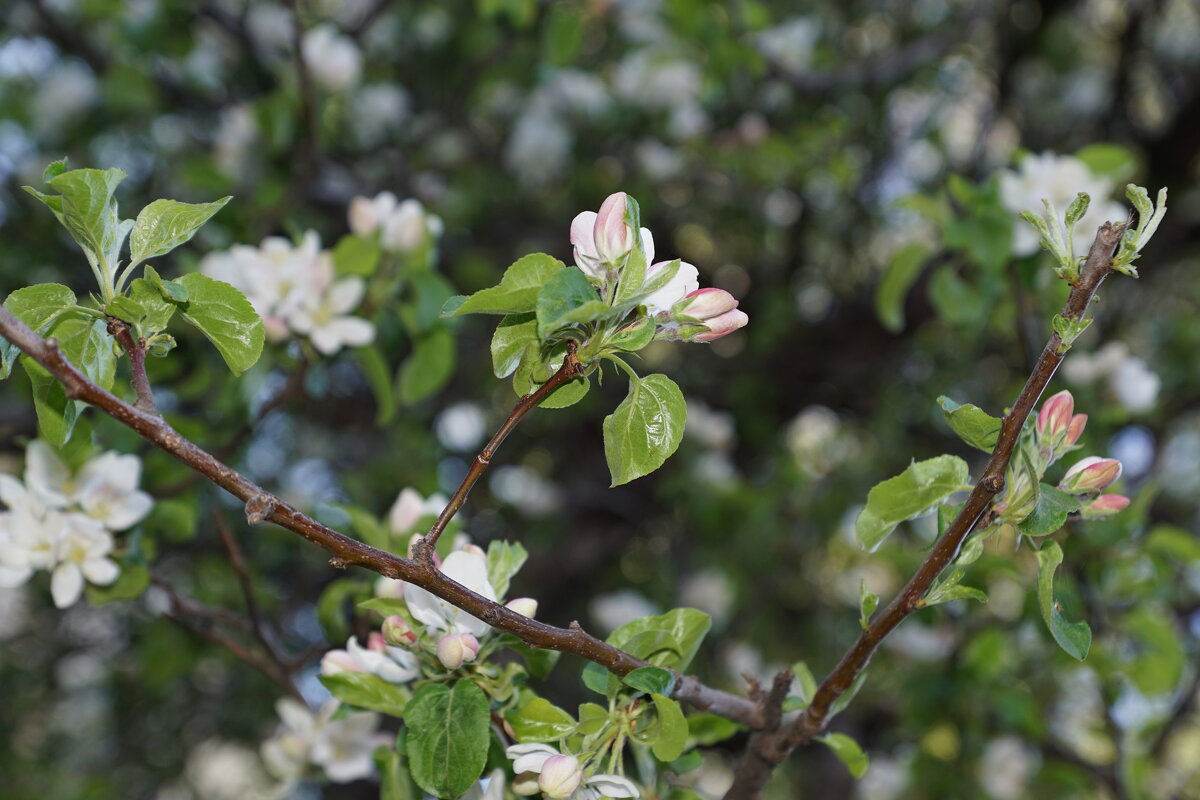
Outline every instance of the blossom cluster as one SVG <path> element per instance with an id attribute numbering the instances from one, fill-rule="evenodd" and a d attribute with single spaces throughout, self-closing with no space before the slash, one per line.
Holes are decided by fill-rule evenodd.
<path id="1" fill-rule="evenodd" d="M 599 800 L 603 798 L 639 798 L 641 793 L 632 782 L 618 774 L 594 774 L 597 765 L 579 756 L 562 752 L 549 745 L 540 743 L 525 743 L 509 746 L 505 753 L 513 762 L 513 771 L 517 774 L 512 788 L 517 795 L 528 796 L 540 792 L 547 798 L 575 800 Z"/>
<path id="2" fill-rule="evenodd" d="M 305 777 L 311 764 L 320 769 L 330 781 L 338 783 L 350 782 L 371 776 L 375 771 L 373 755 L 377 748 L 390 744 L 392 738 L 378 731 L 380 718 L 376 712 L 360 711 L 338 714 L 341 704 L 336 700 L 327 701 L 316 713 L 295 699 L 283 698 L 275 704 L 281 723 L 275 735 L 262 744 L 261 753 L 267 769 L 287 786 Z"/>
<path id="3" fill-rule="evenodd" d="M 383 250 L 393 253 L 402 254 L 416 252 L 441 236 L 443 229 L 442 220 L 438 216 L 428 213 L 418 200 L 410 198 L 400 202 L 392 192 L 384 191 L 371 198 L 360 196 L 354 198 L 349 206 L 348 221 L 352 232 L 363 237 L 379 236 L 379 241 Z"/>
<path id="4" fill-rule="evenodd" d="M 675 261 L 654 261 L 654 238 L 647 228 L 635 229 L 630 223 L 631 209 L 636 215 L 636 206 L 625 192 L 617 192 L 605 199 L 598 212 L 584 211 L 577 215 L 571 224 L 570 235 L 576 265 L 600 290 L 603 297 L 611 299 L 623 276 L 623 272 L 636 252 L 643 257 L 646 265 L 644 285 L 651 285 L 674 267 Z M 700 288 L 698 269 L 690 263 L 680 262 L 673 276 L 641 301 L 658 327 L 656 338 L 708 342 L 724 336 L 746 325 L 749 317 L 738 308 L 738 300 L 726 291 L 712 287 Z"/>
<path id="5" fill-rule="evenodd" d="M 267 337 L 277 342 L 294 335 L 307 336 L 314 348 L 324 355 L 333 355 L 344 347 L 363 346 L 373 341 L 375 332 L 372 322 L 351 314 L 362 302 L 366 286 L 362 277 L 352 276 L 336 279 L 331 253 L 322 249 L 318 233 L 309 230 L 297 245 L 282 237 L 267 237 L 259 247 L 237 244 L 227 251 L 208 254 L 201 262 L 201 271 L 210 277 L 230 284 L 242 291 L 262 318 Z"/>
<path id="6" fill-rule="evenodd" d="M 115 582 L 120 570 L 110 556 L 114 546 L 113 532 L 125 530 L 140 522 L 150 511 L 154 501 L 138 488 L 142 463 L 136 456 L 107 452 L 88 460 L 77 472 L 72 471 L 46 442 L 36 439 L 27 446 L 24 482 L 11 475 L 0 475 L 0 499 L 8 509 L 0 513 L 0 587 L 14 587 L 23 584 L 38 570 L 51 572 L 51 592 L 56 607 L 65 609 L 79 600 L 86 582 L 102 586 Z"/>

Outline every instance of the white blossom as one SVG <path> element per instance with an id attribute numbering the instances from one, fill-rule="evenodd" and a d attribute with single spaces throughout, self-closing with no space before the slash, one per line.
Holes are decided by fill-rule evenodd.
<path id="1" fill-rule="evenodd" d="M 467 633 L 480 638 L 492 629 L 486 623 L 415 585 L 409 584 L 405 586 L 405 599 L 412 617 L 433 631 L 455 634 Z M 486 556 L 477 548 L 453 551 L 443 562 L 440 569 L 449 578 L 491 601 L 497 601 L 497 595 L 488 578 Z"/>
<path id="2" fill-rule="evenodd" d="M 65 608 L 74 604 L 82 594 L 85 580 L 96 585 L 105 586 L 115 581 L 119 573 L 119 568 L 108 556 L 113 546 L 112 536 L 98 521 L 76 513 L 63 514 L 63 522 L 55 549 L 56 565 L 52 573 L 51 591 L 56 607 Z"/>
<path id="3" fill-rule="evenodd" d="M 394 684 L 408 683 L 419 675 L 419 667 L 415 655 L 407 650 L 387 644 L 380 633 L 374 631 L 370 636 L 367 647 L 360 646 L 354 636 L 350 637 L 344 650 L 330 650 L 321 660 L 321 671 L 323 675 L 331 675 L 343 672 L 362 672 L 374 675 Z"/>
<path id="4" fill-rule="evenodd" d="M 380 716 L 373 712 L 353 712 L 336 719 L 332 719 L 340 704 L 335 700 L 329 701 L 316 713 L 292 698 L 283 698 L 275 704 L 282 723 L 277 733 L 262 745 L 262 756 L 269 771 L 279 779 L 290 782 L 302 778 L 310 764 L 322 768 L 329 781 L 343 783 L 369 777 L 374 773 L 373 751 L 386 741 L 376 734 Z"/>
<path id="5" fill-rule="evenodd" d="M 1033 761 L 1028 748 L 1021 739 L 1015 736 L 1004 736 L 990 741 L 985 747 L 979 766 L 980 781 L 985 791 L 995 800 L 1014 800 L 1026 796 L 1026 785 L 1033 768 Z"/>
<path id="6" fill-rule="evenodd" d="M 333 283 L 327 290 L 316 296 L 302 296 L 301 301 L 290 317 L 289 322 L 294 331 L 308 336 L 314 347 L 324 355 L 333 355 L 344 347 L 359 347 L 370 343 L 374 338 L 375 331 L 372 323 L 350 314 L 360 303 L 365 292 L 365 283 L 361 277 L 349 276 Z"/>
<path id="7" fill-rule="evenodd" d="M 153 505 L 152 497 L 136 488 L 140 482 L 141 459 L 133 454 L 124 455 L 109 451 L 90 459 L 73 475 L 68 467 L 44 440 L 34 440 L 27 446 L 25 482 L 31 495 L 40 504 L 48 508 L 62 509 L 76 507 L 111 531 L 125 530 L 140 522 L 150 511 Z"/>
<path id="8" fill-rule="evenodd" d="M 424 499 L 413 487 L 405 487 L 398 495 L 389 512 L 388 520 L 390 530 L 394 536 L 401 537 L 413 532 L 422 518 L 439 515 L 448 503 L 447 498 L 438 492 Z"/>
<path id="9" fill-rule="evenodd" d="M 335 92 L 347 90 L 357 84 L 361 75 L 362 55 L 353 39 L 340 33 L 332 24 L 327 23 L 316 26 L 305 33 L 302 45 L 303 57 L 315 81 L 324 89 Z"/>
<path id="10" fill-rule="evenodd" d="M 1000 191 L 1003 205 L 1014 214 L 1030 211 L 1040 216 L 1043 212 L 1043 199 L 1050 201 L 1061 216 L 1079 192 L 1087 193 L 1091 200 L 1087 213 L 1076 223 L 1073 244 L 1076 257 L 1086 255 L 1098 228 L 1104 221 L 1125 219 L 1126 213 L 1122 205 L 1110 200 L 1115 186 L 1109 179 L 1094 175 L 1083 162 L 1074 157 L 1046 152 L 1040 155 L 1030 154 L 1022 160 L 1017 170 L 1005 170 L 1000 173 Z M 1020 257 L 1038 252 L 1039 234 L 1032 226 L 1020 221 L 1014 225 L 1013 252 Z"/>

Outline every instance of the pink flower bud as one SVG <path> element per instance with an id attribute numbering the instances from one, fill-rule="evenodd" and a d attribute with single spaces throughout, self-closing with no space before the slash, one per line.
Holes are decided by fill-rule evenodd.
<path id="1" fill-rule="evenodd" d="M 365 671 L 358 662 L 346 650 L 339 649 L 329 651 L 321 659 L 321 673 L 328 676 L 344 672 L 361 672 Z"/>
<path id="2" fill-rule="evenodd" d="M 531 619 L 535 617 L 538 607 L 538 600 L 527 597 L 513 599 L 506 604 L 506 607 L 518 614 Z"/>
<path id="3" fill-rule="evenodd" d="M 739 302 L 728 291 L 710 287 L 696 290 L 688 294 L 673 307 L 673 311 L 676 316 L 682 319 L 698 321 L 706 321 L 727 313 L 737 308 Z"/>
<path id="4" fill-rule="evenodd" d="M 1073 494 L 1083 494 L 1091 492 L 1099 492 L 1111 485 L 1120 477 L 1122 470 L 1121 462 L 1115 459 L 1107 459 L 1093 456 L 1082 459 L 1068 470 L 1058 487 Z"/>
<path id="5" fill-rule="evenodd" d="M 634 244 L 633 229 L 626 223 L 626 215 L 628 204 L 628 196 L 623 192 L 617 192 L 606 198 L 599 210 L 593 233 L 596 252 L 600 260 L 609 265 L 617 265 L 624 261 Z"/>
<path id="6" fill-rule="evenodd" d="M 1130 503 L 1130 498 L 1116 494 L 1103 494 L 1088 503 L 1084 504 L 1081 510 L 1081 515 L 1086 518 L 1100 517 L 1115 514 L 1125 509 Z"/>
<path id="7" fill-rule="evenodd" d="M 1076 414 L 1071 419 L 1067 429 L 1067 435 L 1064 443 L 1069 446 L 1073 445 L 1077 442 L 1086 426 L 1088 419 L 1088 415 L 1084 414 Z"/>
<path id="8" fill-rule="evenodd" d="M 381 632 L 373 631 L 368 636 L 367 649 L 374 652 L 381 653 L 386 652 L 388 645 Z"/>
<path id="9" fill-rule="evenodd" d="M 543 765 L 538 781 L 538 786 L 547 798 L 565 798 L 571 795 L 579 785 L 582 779 L 582 774 L 579 761 L 575 756 L 567 755 L 557 755 L 547 759 Z"/>
<path id="10" fill-rule="evenodd" d="M 737 308 L 710 319 L 706 320 L 707 330 L 690 336 L 690 341 L 699 342 L 709 342 L 722 337 L 748 324 L 748 316 Z"/>
<path id="11" fill-rule="evenodd" d="M 402 647 L 410 647 L 415 643 L 417 638 L 415 633 L 408 623 L 403 617 L 396 615 L 391 615 L 384 620 L 381 631 L 383 638 L 387 644 Z"/>
<path id="12" fill-rule="evenodd" d="M 1046 438 L 1052 438 L 1067 430 L 1072 420 L 1074 405 L 1073 395 L 1067 390 L 1063 390 L 1054 395 L 1044 403 L 1036 421 L 1036 430 L 1039 435 Z"/>
<path id="13" fill-rule="evenodd" d="M 476 638 L 471 634 L 452 634 L 444 636 L 438 641 L 436 649 L 437 657 L 444 667 L 451 670 L 456 669 L 464 663 L 473 662 L 479 650 L 479 644 Z"/>

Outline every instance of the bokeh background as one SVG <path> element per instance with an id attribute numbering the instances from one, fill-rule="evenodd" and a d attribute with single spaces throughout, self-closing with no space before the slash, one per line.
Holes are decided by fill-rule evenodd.
<path id="1" fill-rule="evenodd" d="M 859 783 L 822 747 L 797 753 L 770 786 L 771 798 L 1200 798 L 1200 722 L 1195 654 L 1200 643 L 1200 272 L 1197 263 L 1200 8 L 1189 0 L 1105 0 L 764 2 L 463 0 L 429 3 L 305 0 L 293 5 L 232 0 L 9 0 L 0 16 L 0 290 L 52 279 L 84 291 L 90 272 L 51 216 L 19 190 L 55 158 L 128 172 L 118 198 L 129 209 L 158 198 L 235 200 L 159 270 L 172 276 L 195 270 L 206 253 L 314 229 L 328 248 L 347 232 L 350 200 L 387 190 L 419 201 L 443 222 L 433 261 L 439 289 L 466 293 L 494 283 L 512 259 L 535 250 L 570 260 L 569 220 L 620 189 L 638 198 L 661 257 L 681 257 L 741 299 L 751 325 L 709 346 L 659 344 L 644 351 L 643 369 L 670 373 L 690 400 L 689 431 L 680 452 L 653 476 L 610 490 L 599 426 L 625 389 L 610 381 L 570 409 L 538 411 L 511 437 L 467 505 L 465 530 L 477 541 L 520 539 L 533 554 L 514 591 L 540 599 L 542 619 L 608 630 L 629 616 L 688 603 L 714 614 L 714 629 L 694 668 L 708 681 L 734 689 L 802 658 L 821 676 L 855 637 L 860 582 L 886 598 L 905 580 L 931 539 L 932 524 L 909 524 L 875 555 L 853 542 L 853 518 L 869 487 L 917 460 L 950 451 L 981 463 L 944 425 L 934 399 L 943 394 L 999 414 L 1016 394 L 1063 295 L 1046 260 L 1023 249 L 998 176 L 1030 153 L 1079 154 L 1103 201 L 1120 200 L 1125 180 L 1171 189 L 1171 212 L 1133 279 L 1115 277 L 1052 389 L 1070 388 L 1090 420 L 1087 451 L 1122 458 L 1132 509 L 1112 520 L 1063 531 L 1062 591 L 1097 636 L 1083 665 L 1057 650 L 1038 616 L 1030 555 L 1001 536 L 966 580 L 991 595 L 987 606 L 941 607 L 914 617 L 884 645 L 857 700 L 832 726 L 861 741 L 873 764 Z M 160 616 L 151 596 L 56 611 L 37 582 L 0 593 L 0 794 L 13 798 L 224 798 L 258 796 L 257 744 L 274 729 L 276 686 Z M 516 396 L 491 374 L 488 320 L 473 317 L 453 327 L 453 352 L 437 358 L 429 388 L 382 406 L 361 358 L 349 350 L 309 365 L 283 403 L 231 452 L 233 463 L 324 519 L 349 528 L 345 503 L 383 516 L 402 487 L 448 492 Z M 211 524 L 211 508 L 239 513 L 126 432 L 95 419 L 101 443 L 145 456 L 144 488 L 161 499 L 138 534 L 154 569 L 205 602 L 240 610 L 240 593 Z M 171 421 L 208 447 L 226 442 L 297 369 L 296 349 L 275 344 L 245 380 L 231 381 L 212 349 L 181 333 L 179 350 L 150 369 Z M 294 650 L 346 635 L 333 582 L 367 580 L 330 570 L 322 553 L 277 529 L 240 529 L 262 602 Z M 37 433 L 24 377 L 0 386 L 0 426 L 6 470 L 18 473 L 24 442 Z M 736 738 L 688 777 L 702 796 L 720 796 L 738 752 Z M 415 352 L 410 328 L 381 323 L 376 344 L 391 370 Z M 565 658 L 546 693 L 567 708 L 583 699 L 577 663 Z M 1083 189 L 1053 184 L 1070 171 L 1051 158 L 1022 184 L 1029 195 Z M 373 797 L 364 783 L 303 789 L 306 797 Z"/>

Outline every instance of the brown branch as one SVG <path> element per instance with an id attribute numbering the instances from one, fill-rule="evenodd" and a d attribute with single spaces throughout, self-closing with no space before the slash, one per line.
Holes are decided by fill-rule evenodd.
<path id="1" fill-rule="evenodd" d="M 131 369 L 131 384 L 137 395 L 135 407 L 153 414 L 158 414 L 145 367 L 147 350 L 145 338 L 134 340 L 128 324 L 116 317 L 109 317 L 107 327 L 109 333 L 114 336 L 129 356 Z"/>
<path id="2" fill-rule="evenodd" d="M 231 529 L 219 511 L 214 510 L 213 515 L 218 534 L 227 552 L 232 567 L 237 576 L 246 605 L 253 633 L 267 654 L 281 670 L 289 671 L 272 637 L 257 600 L 251 576 L 243 554 Z"/>
<path id="3" fill-rule="evenodd" d="M 886 636 L 904 620 L 923 606 L 923 599 L 941 572 L 954 558 L 1004 486 L 1005 472 L 1027 418 L 1065 356 L 1058 351 L 1062 340 L 1056 332 L 1050 338 L 1010 412 L 1004 417 L 997 444 L 978 482 L 958 514 L 938 540 L 910 580 L 882 613 L 878 614 L 819 687 L 809 707 L 792 722 L 776 731 L 763 731 L 753 737 L 725 800 L 755 800 L 775 769 L 796 747 L 809 743 L 828 723 L 832 704 L 855 683 Z M 1061 314 L 1066 318 L 1083 319 L 1098 287 L 1112 271 L 1112 256 L 1126 225 L 1106 222 L 1097 233 L 1078 283 L 1073 286 Z"/>
<path id="4" fill-rule="evenodd" d="M 576 355 L 577 344 L 573 341 L 568 341 L 568 351 L 562 365 L 551 378 L 534 392 L 520 398 L 504 422 L 472 463 L 465 477 L 421 544 L 422 558 L 431 558 L 435 546 L 443 531 L 464 503 L 470 491 L 486 470 L 497 449 L 525 415 L 535 408 L 549 395 L 582 372 L 582 366 Z"/>
<path id="5" fill-rule="evenodd" d="M 175 431 L 164 419 L 135 408 L 88 379 L 80 370 L 64 357 L 55 340 L 41 338 L 7 310 L 0 306 L 0 334 L 40 364 L 63 385 L 67 397 L 93 405 L 185 465 L 244 502 L 262 504 L 263 497 L 269 499 L 269 511 L 262 517 L 327 550 L 341 566 L 361 566 L 381 575 L 415 584 L 500 630 L 514 634 L 529 645 L 578 655 L 622 676 L 649 663 L 593 637 L 576 627 L 567 630 L 529 619 L 458 584 L 428 562 L 404 558 L 373 547 L 331 529 L 269 493 Z M 708 687 L 692 676 L 680 676 L 673 697 L 755 729 L 764 721 L 759 706 L 748 699 Z"/>

